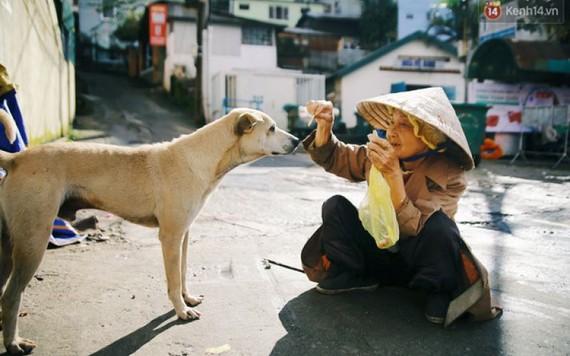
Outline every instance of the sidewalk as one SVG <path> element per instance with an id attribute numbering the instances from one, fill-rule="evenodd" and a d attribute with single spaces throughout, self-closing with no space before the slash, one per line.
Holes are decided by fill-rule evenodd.
<path id="1" fill-rule="evenodd" d="M 484 161 L 480 167 L 469 173 L 470 186 L 461 203 L 456 220 L 463 235 L 490 272 L 493 293 L 505 311 L 502 319 L 480 324 L 458 323 L 448 331 L 424 321 L 422 297 L 400 288 L 383 288 L 374 292 L 329 296 L 318 294 L 302 273 L 273 265 L 268 270 L 261 260 L 269 259 L 300 268 L 300 251 L 305 241 L 320 224 L 320 208 L 323 201 L 334 194 L 343 194 L 357 205 L 364 193 L 366 185 L 350 183 L 326 173 L 310 161 L 308 155 L 300 151 L 284 157 L 263 159 L 231 171 L 213 195 L 192 227 L 188 278 L 192 293 L 205 295 L 205 302 L 197 308 L 204 314 L 200 320 L 186 323 L 177 320 L 167 297 L 162 257 L 156 230 L 133 225 L 109 214 L 97 212 L 101 228 L 111 235 L 111 239 L 103 242 L 88 241 L 58 249 L 50 249 L 25 294 L 22 309 L 27 314 L 20 318 L 20 335 L 38 341 L 37 355 L 310 355 L 567 355 L 570 349 L 568 329 L 570 314 L 568 263 L 570 259 L 570 170 L 566 162 L 554 171 L 547 165 Z M 89 88 L 108 124 L 95 141 L 129 144 L 168 139 L 168 135 L 192 131 L 192 127 L 180 109 L 157 105 L 147 88 L 133 88 L 127 79 L 88 75 Z"/>

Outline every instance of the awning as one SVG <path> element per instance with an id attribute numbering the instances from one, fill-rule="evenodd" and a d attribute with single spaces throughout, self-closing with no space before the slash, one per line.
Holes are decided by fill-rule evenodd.
<path id="1" fill-rule="evenodd" d="M 508 83 L 538 83 L 556 85 L 567 85 L 570 81 L 570 46 L 553 41 L 519 41 L 511 39 L 493 39 L 484 42 L 477 47 L 468 68 L 468 78 L 481 80 L 488 79 Z"/>

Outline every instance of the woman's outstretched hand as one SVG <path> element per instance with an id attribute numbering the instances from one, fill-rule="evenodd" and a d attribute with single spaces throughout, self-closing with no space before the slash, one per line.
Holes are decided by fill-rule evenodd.
<path id="1" fill-rule="evenodd" d="M 313 117 L 317 124 L 317 129 L 315 139 L 315 143 L 316 147 L 320 147 L 324 145 L 330 139 L 334 122 L 334 117 L 333 106 L 332 102 L 323 100 L 311 100 L 306 103 L 307 110 Z"/>

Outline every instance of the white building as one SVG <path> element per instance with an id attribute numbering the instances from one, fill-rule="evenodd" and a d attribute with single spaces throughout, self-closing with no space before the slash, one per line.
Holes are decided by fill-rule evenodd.
<path id="1" fill-rule="evenodd" d="M 308 99 L 325 97 L 325 78 L 321 75 L 310 75 L 297 71 L 281 69 L 277 67 L 276 26 L 268 23 L 238 18 L 230 15 L 211 14 L 202 33 L 202 88 L 204 113 L 207 121 L 215 120 L 232 108 L 238 106 L 246 106 L 260 109 L 274 118 L 280 127 L 287 128 L 287 114 L 283 107 L 287 104 L 305 104 Z M 194 78 L 197 73 L 195 62 L 198 51 L 196 32 L 196 13 L 182 13 L 183 6 L 170 3 L 168 9 L 168 35 L 164 61 L 163 78 L 164 87 L 170 91 L 170 79 L 173 74 Z"/>
<path id="2" fill-rule="evenodd" d="M 324 13 L 329 8 L 323 2 L 319 1 L 271 0 L 230 0 L 230 7 L 229 11 L 232 15 L 243 18 L 271 23 L 278 25 L 290 27 L 294 27 L 302 15 L 304 11 L 309 11 L 319 13 Z"/>
<path id="3" fill-rule="evenodd" d="M 400 40 L 373 52 L 361 60 L 338 71 L 334 74 L 335 86 L 335 106 L 340 107 L 342 119 L 348 128 L 356 126 L 357 120 L 355 115 L 357 102 L 364 99 L 397 91 L 418 89 L 435 86 L 442 86 L 451 101 L 464 102 L 465 96 L 464 64 L 458 59 L 456 48 L 418 31 Z"/>
<path id="4" fill-rule="evenodd" d="M 399 40 L 408 36 L 417 31 L 426 31 L 430 23 L 430 16 L 434 8 L 439 1 L 435 0 L 398 0 L 398 18 L 397 39 Z"/>
<path id="5" fill-rule="evenodd" d="M 230 0 L 229 5 L 229 12 L 238 17 L 267 22 L 288 27 L 295 27 L 304 12 L 310 12 L 316 14 L 327 14 L 348 17 L 360 17 L 361 13 L 361 2 L 358 0 L 307 0 L 303 1 L 293 0 Z"/>

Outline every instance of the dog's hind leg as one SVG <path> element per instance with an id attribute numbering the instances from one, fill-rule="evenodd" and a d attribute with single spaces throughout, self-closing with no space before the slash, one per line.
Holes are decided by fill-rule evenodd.
<path id="1" fill-rule="evenodd" d="M 43 258 L 49 237 L 49 229 L 44 231 L 44 233 L 41 237 L 37 234 L 35 238 L 23 239 L 13 245 L 13 270 L 6 289 L 1 298 L 3 335 L 4 345 L 9 353 L 14 354 L 29 354 L 37 345 L 31 340 L 20 338 L 18 334 L 18 316 L 23 292 L 39 266 Z"/>
<path id="2" fill-rule="evenodd" d="M 0 284 L 0 296 L 2 295 L 3 289 L 10 274 L 12 270 L 13 263 L 12 258 L 12 249 L 9 237 L 6 231 L 0 229 Z"/>
<path id="3" fill-rule="evenodd" d="M 177 315 L 180 319 L 187 320 L 196 319 L 200 317 L 200 312 L 186 305 L 182 295 L 182 274 L 181 270 L 182 266 L 182 248 L 184 237 L 186 230 L 166 229 L 161 226 L 159 230 L 159 238 L 161 243 L 166 274 L 169 299 L 173 305 Z"/>
<path id="4" fill-rule="evenodd" d="M 199 305 L 204 299 L 202 295 L 198 296 L 192 296 L 189 292 L 187 285 L 187 267 L 188 269 L 187 263 L 188 261 L 187 256 L 189 240 L 189 230 L 187 230 L 184 235 L 182 247 L 182 263 L 181 270 L 182 280 L 181 278 L 182 284 L 182 292 L 183 298 L 186 304 L 192 307 Z"/>

